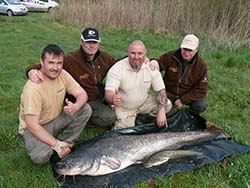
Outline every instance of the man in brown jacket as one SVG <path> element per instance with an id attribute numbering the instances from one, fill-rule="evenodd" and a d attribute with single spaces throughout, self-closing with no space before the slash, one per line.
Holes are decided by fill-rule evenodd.
<path id="1" fill-rule="evenodd" d="M 94 28 L 85 28 L 82 33 L 80 39 L 80 48 L 77 50 L 69 53 L 64 56 L 64 63 L 63 67 L 66 71 L 70 73 L 73 78 L 84 88 L 87 93 L 88 97 L 88 102 L 92 109 L 92 115 L 90 119 L 87 124 L 92 127 L 111 127 L 115 121 L 116 117 L 114 112 L 109 105 L 105 103 L 104 98 L 104 88 L 103 81 L 110 67 L 115 63 L 115 59 L 105 52 L 100 50 L 99 47 L 101 40 L 98 31 Z M 34 82 L 39 82 L 43 80 L 43 76 L 39 70 L 40 68 L 38 65 L 27 67 L 27 73 L 29 78 Z M 67 96 L 72 101 L 74 101 L 74 98 Z"/>
<path id="2" fill-rule="evenodd" d="M 173 113 L 175 109 L 180 109 L 184 105 L 188 105 L 191 112 L 198 114 L 206 110 L 207 104 L 204 99 L 205 95 L 207 94 L 208 86 L 207 67 L 205 63 L 202 58 L 198 54 L 198 48 L 199 40 L 194 34 L 189 34 L 184 37 L 181 44 L 179 49 L 175 51 L 171 51 L 164 54 L 160 56 L 158 60 L 160 67 L 160 69 L 165 71 L 164 76 L 164 81 L 168 98 L 171 100 L 173 108 L 171 111 Z"/>

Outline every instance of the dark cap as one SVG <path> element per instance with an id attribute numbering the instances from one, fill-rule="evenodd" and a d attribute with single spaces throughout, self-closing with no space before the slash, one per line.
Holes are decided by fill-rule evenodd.
<path id="1" fill-rule="evenodd" d="M 82 33 L 81 38 L 82 40 L 86 42 L 87 41 L 91 41 L 100 42 L 101 40 L 99 36 L 99 34 L 97 30 L 98 29 L 92 28 L 85 28 Z"/>

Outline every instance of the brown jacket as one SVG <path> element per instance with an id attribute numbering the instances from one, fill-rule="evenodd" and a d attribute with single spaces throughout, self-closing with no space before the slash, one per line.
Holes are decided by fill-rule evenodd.
<path id="1" fill-rule="evenodd" d="M 172 100 L 180 99 L 183 104 L 189 104 L 194 101 L 204 98 L 207 93 L 208 87 L 207 67 L 205 63 L 202 58 L 198 56 L 198 52 L 194 57 L 184 68 L 182 62 L 184 62 L 181 56 L 180 49 L 176 51 L 171 51 L 164 54 L 160 56 L 158 60 L 160 67 L 160 69 L 165 71 L 163 79 L 165 84 L 166 90 L 168 97 Z"/>
<path id="2" fill-rule="evenodd" d="M 66 71 L 70 73 L 73 78 L 84 88 L 88 95 L 88 101 L 92 101 L 97 99 L 103 95 L 103 88 L 102 84 L 105 77 L 110 67 L 115 63 L 115 59 L 112 57 L 107 53 L 103 51 L 98 50 L 95 56 L 93 61 L 88 61 L 86 55 L 82 49 L 83 48 L 79 48 L 79 49 L 73 52 L 68 53 L 64 58 L 64 63 L 63 67 Z M 41 65 L 34 65 L 27 68 L 26 72 L 33 68 L 39 69 Z"/>

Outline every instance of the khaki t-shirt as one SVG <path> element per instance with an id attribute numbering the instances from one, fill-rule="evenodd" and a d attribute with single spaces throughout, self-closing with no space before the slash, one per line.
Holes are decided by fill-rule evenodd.
<path id="1" fill-rule="evenodd" d="M 39 116 L 39 124 L 42 125 L 54 119 L 61 113 L 64 101 L 65 93 L 71 94 L 78 88 L 80 87 L 78 83 L 63 69 L 61 73 L 55 80 L 51 80 L 47 78 L 43 81 L 37 84 L 29 80 L 26 83 L 24 87 L 21 95 L 21 99 L 19 117 L 19 133 L 22 134 L 24 129 L 26 128 L 26 124 L 24 120 L 24 115 L 28 114 L 31 115 L 35 115 Z"/>

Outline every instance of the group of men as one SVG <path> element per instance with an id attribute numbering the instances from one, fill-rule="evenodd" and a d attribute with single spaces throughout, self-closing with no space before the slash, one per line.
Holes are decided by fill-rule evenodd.
<path id="1" fill-rule="evenodd" d="M 158 127 L 167 126 L 167 117 L 174 113 L 175 109 L 181 109 L 183 105 L 188 105 L 191 112 L 198 114 L 206 110 L 207 105 L 204 99 L 208 89 L 207 68 L 205 63 L 198 54 L 199 39 L 193 34 L 186 35 L 183 39 L 179 49 L 174 51 L 168 52 L 155 59 L 150 60 L 147 56 L 147 51 L 144 43 L 140 40 L 136 40 L 132 41 L 128 48 L 128 56 L 116 62 L 114 58 L 107 53 L 99 49 L 101 39 L 98 32 L 95 28 L 87 28 L 83 30 L 80 39 L 80 49 L 65 55 L 63 51 L 59 46 L 52 44 L 45 47 L 42 52 L 39 65 L 31 66 L 27 68 L 27 75 L 29 78 L 22 91 L 19 118 L 19 133 L 23 135 L 27 152 L 34 163 L 41 164 L 48 162 L 54 150 L 61 159 L 70 153 L 75 141 L 79 136 L 86 125 L 92 127 L 108 127 L 114 129 L 112 130 L 135 126 L 135 121 L 138 114 L 148 114 L 152 117 L 156 118 L 156 123 Z M 155 94 L 149 94 L 152 87 Z M 163 79 L 160 71 L 164 71 Z M 55 133 L 60 134 L 55 137 Z"/>

